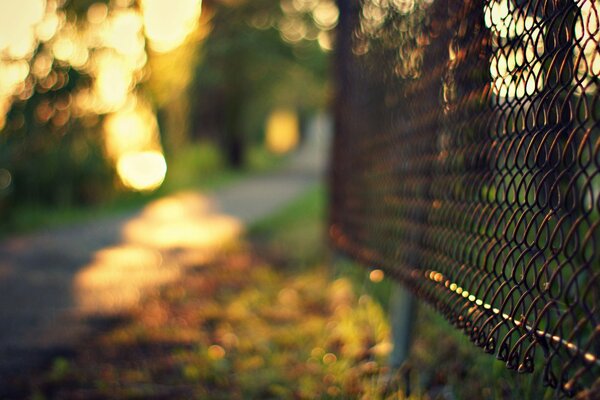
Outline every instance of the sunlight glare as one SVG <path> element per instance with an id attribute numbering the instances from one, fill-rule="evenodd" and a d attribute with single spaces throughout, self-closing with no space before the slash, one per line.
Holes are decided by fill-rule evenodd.
<path id="1" fill-rule="evenodd" d="M 118 109 L 124 105 L 128 97 L 128 95 L 133 84 L 131 73 L 124 60 L 112 51 L 105 51 L 98 55 L 95 60 L 96 79 L 94 83 L 94 91 L 97 96 L 98 103 L 98 107 L 97 111 L 105 110 L 110 111 Z"/>
<path id="2" fill-rule="evenodd" d="M 117 160 L 126 153 L 136 152 L 146 150 L 156 150 L 159 148 L 158 141 L 158 128 L 155 117 L 151 110 L 147 107 L 135 104 L 130 104 L 129 106 L 107 117 L 104 124 L 105 138 L 105 144 L 107 153 L 113 160 Z"/>
<path id="3" fill-rule="evenodd" d="M 147 58 L 143 33 L 142 18 L 139 12 L 133 9 L 125 9 L 105 10 L 102 5 L 96 4 L 89 7 L 88 18 L 98 22 L 87 25 L 87 30 L 80 34 L 81 38 L 78 42 L 85 48 L 96 49 L 90 58 L 89 67 L 85 67 L 94 79 L 92 92 L 82 108 L 97 114 L 113 112 L 122 108 L 131 96 L 131 92 L 141 78 L 143 69 L 147 62 Z"/>
<path id="4" fill-rule="evenodd" d="M 600 85 L 598 79 L 600 73 L 600 1 L 595 1 L 578 2 L 581 9 L 581 18 L 576 19 L 575 28 L 575 38 L 579 41 L 579 45 L 574 48 L 573 59 L 576 65 L 576 76 L 573 80 L 582 80 L 583 89 L 579 84 L 576 89 L 578 93 L 594 94 Z"/>
<path id="5" fill-rule="evenodd" d="M 35 25 L 42 21 L 46 8 L 46 1 L 42 0 L 4 0 L 0 2 L 0 52 L 5 51 L 9 57 L 16 59 L 23 58 L 32 53 L 36 44 Z"/>
<path id="6" fill-rule="evenodd" d="M 313 9 L 312 14 L 314 19 L 317 25 L 321 28 L 327 30 L 333 29 L 337 23 L 339 15 L 339 11 L 336 5 L 333 1 L 322 1 Z"/>
<path id="7" fill-rule="evenodd" d="M 108 47 L 112 48 L 121 55 L 129 59 L 134 60 L 144 51 L 144 43 L 142 18 L 138 12 L 134 10 L 119 10 L 106 21 L 108 22 L 103 38 L 104 44 Z"/>
<path id="8" fill-rule="evenodd" d="M 18 1 L 0 0 L 0 129 L 4 128 L 6 121 L 6 115 L 13 103 L 13 96 L 23 94 L 26 79 L 30 71 L 29 63 L 40 40 L 45 41 L 50 40 L 58 28 L 60 21 L 56 12 L 56 4 L 54 0 L 22 0 Z"/>
<path id="9" fill-rule="evenodd" d="M 496 31 L 499 35 L 504 37 L 508 36 L 509 25 L 512 21 L 512 16 L 510 10 L 510 0 L 500 0 L 498 1 L 492 1 L 485 7 L 484 12 L 485 23 L 487 27 Z"/>
<path id="10" fill-rule="evenodd" d="M 55 12 L 47 12 L 42 21 L 41 21 L 35 26 L 35 30 L 37 39 L 44 42 L 52 39 L 61 27 L 64 21 L 64 14 Z"/>
<path id="11" fill-rule="evenodd" d="M 160 187 L 165 177 L 167 169 L 167 165 L 164 157 L 162 153 L 157 151 L 144 151 L 140 152 L 127 153 L 120 157 L 117 164 L 117 171 L 124 185 L 132 189 L 139 191 L 150 191 Z"/>
<path id="12" fill-rule="evenodd" d="M 176 48 L 184 42 L 188 35 L 196 29 L 198 24 L 201 12 L 201 0 L 180 0 L 176 1 L 166 0 L 142 0 L 142 8 L 145 31 L 148 38 L 150 48 L 155 51 L 160 52 L 167 52 Z"/>
<path id="13" fill-rule="evenodd" d="M 116 164 L 118 174 L 124 185 L 128 188 L 139 191 L 149 191 L 160 187 L 165 178 L 167 166 L 160 146 L 158 126 L 155 115 L 149 105 L 144 104 L 140 99 L 129 99 L 128 106 L 108 116 L 104 124 L 104 130 L 105 150 L 107 154 Z"/>
<path id="14" fill-rule="evenodd" d="M 23 82 L 29 73 L 29 65 L 26 61 L 22 60 L 9 63 L 0 63 L 0 96 L 8 95 L 14 91 L 16 87 Z"/>
<path id="15" fill-rule="evenodd" d="M 88 22 L 95 24 L 99 24 L 105 21 L 107 17 L 108 13 L 108 8 L 106 4 L 102 3 L 94 3 L 88 8 L 87 15 Z"/>
<path id="16" fill-rule="evenodd" d="M 535 18 L 516 12 L 516 8 L 511 0 L 491 1 L 484 9 L 485 25 L 499 37 L 495 42 L 496 49 L 490 59 L 490 73 L 492 80 L 492 90 L 501 98 L 522 98 L 533 95 L 543 89 L 543 79 L 539 79 L 543 73 L 541 58 L 544 52 L 544 28 L 540 26 Z M 515 41 L 511 39 L 528 37 L 527 40 Z"/>

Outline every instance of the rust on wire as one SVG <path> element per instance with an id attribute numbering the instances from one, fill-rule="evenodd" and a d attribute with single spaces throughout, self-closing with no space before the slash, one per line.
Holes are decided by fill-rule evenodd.
<path id="1" fill-rule="evenodd" d="M 569 396 L 592 386 L 600 375 L 600 4 L 597 0 L 495 0 L 491 1 L 411 0 L 340 0 L 340 21 L 336 59 L 336 129 L 331 176 L 330 238 L 334 245 L 364 263 L 382 268 L 435 308 L 485 350 L 506 362 L 507 367 L 525 373 L 541 367 L 546 384 Z"/>

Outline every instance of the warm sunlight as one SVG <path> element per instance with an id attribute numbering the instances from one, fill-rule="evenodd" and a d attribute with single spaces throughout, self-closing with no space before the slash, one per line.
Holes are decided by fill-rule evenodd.
<path id="1" fill-rule="evenodd" d="M 492 88 L 497 95 L 504 98 L 521 98 L 532 95 L 543 88 L 544 80 L 540 78 L 543 73 L 540 57 L 544 52 L 544 28 L 539 25 L 534 17 L 515 12 L 515 5 L 509 0 L 491 1 L 484 11 L 485 21 L 487 27 L 498 36 L 497 49 L 490 60 L 490 72 L 493 84 Z M 529 36 L 530 40 L 513 43 L 512 39 L 524 36 Z"/>
<path id="2" fill-rule="evenodd" d="M 87 46 L 91 48 L 98 43 L 102 44 L 102 48 L 95 52 L 88 69 L 95 79 L 92 92 L 87 106 L 92 112 L 102 113 L 114 111 L 124 106 L 131 92 L 139 81 L 141 72 L 146 64 L 147 58 L 140 14 L 134 10 L 113 10 L 108 17 L 104 17 L 104 10 L 99 7 L 90 8 L 93 12 L 88 13 L 88 17 L 97 22 L 89 25 L 87 33 L 83 37 L 87 38 Z"/>
<path id="3" fill-rule="evenodd" d="M 132 98 L 124 109 L 110 115 L 106 119 L 104 124 L 105 144 L 105 150 L 110 159 L 116 163 L 117 172 L 121 180 L 126 187 L 134 190 L 145 191 L 157 189 L 164 180 L 167 168 L 166 162 L 161 149 L 158 126 L 154 113 L 147 104 L 142 103 L 141 99 Z"/>
<path id="4" fill-rule="evenodd" d="M 132 189 L 139 191 L 150 191 L 158 188 L 164 180 L 167 169 L 166 161 L 162 153 L 157 151 L 143 151 L 137 152 L 127 153 L 120 157 L 117 164 L 117 172 L 124 185 Z"/>
<path id="5" fill-rule="evenodd" d="M 128 105 L 128 106 L 119 111 L 108 116 L 105 121 L 104 126 L 106 152 L 113 160 L 117 160 L 126 153 L 148 150 L 155 150 L 159 149 L 158 126 L 153 112 L 147 105 L 141 104 L 139 100 L 133 98 Z"/>
<path id="6" fill-rule="evenodd" d="M 266 133 L 267 148 L 274 153 L 285 153 L 295 149 L 299 141 L 299 124 L 297 115 L 293 110 L 283 109 L 273 111 L 267 120 Z"/>
<path id="7" fill-rule="evenodd" d="M 319 27 L 319 28 L 327 30 L 333 29 L 337 23 L 339 15 L 339 11 L 336 5 L 333 1 L 321 1 L 312 11 L 312 15 L 314 20 Z"/>
<path id="8" fill-rule="evenodd" d="M 35 31 L 35 26 L 42 21 L 46 10 L 46 1 L 42 0 L 2 0 L 0 3 L 0 51 L 6 51 L 11 58 L 16 59 L 23 58 L 32 53 L 37 41 Z"/>
<path id="9" fill-rule="evenodd" d="M 191 213 L 193 215 L 199 215 L 209 213 L 214 209 L 214 204 L 206 197 L 198 193 L 192 192 L 177 193 L 177 195 L 159 199 L 144 207 L 144 215 L 150 218 L 163 221 L 167 220 L 180 219 L 184 218 Z"/>
<path id="10" fill-rule="evenodd" d="M 577 72 L 575 80 L 581 80 L 587 94 L 594 94 L 600 85 L 598 79 L 600 76 L 600 19 L 600 1 L 589 1 L 581 3 L 581 18 L 576 20 L 575 27 L 575 37 L 581 40 L 581 45 L 574 48 L 573 58 L 576 66 Z M 576 90 L 581 93 L 583 88 L 579 85 Z"/>
<path id="11" fill-rule="evenodd" d="M 59 27 L 60 19 L 56 11 L 56 3 L 51 0 L 47 2 L 43 0 L 24 0 L 18 1 L 0 0 L 0 130 L 5 126 L 5 117 L 13 102 L 13 96 L 22 93 L 30 69 L 29 62 L 39 41 L 46 41 L 51 39 Z"/>
<path id="12" fill-rule="evenodd" d="M 156 202 L 146 208 L 141 216 L 127 224 L 124 230 L 124 236 L 128 241 L 161 249 L 196 249 L 204 252 L 216 249 L 239 235 L 242 230 L 242 225 L 237 219 L 224 215 L 216 214 L 205 198 L 199 194 L 183 193 L 178 195 L 169 197 Z"/>
<path id="13" fill-rule="evenodd" d="M 128 221 L 121 229 L 122 241 L 116 246 L 105 248 L 95 253 L 92 260 L 76 274 L 74 281 L 74 293 L 78 311 L 86 315 L 108 313 L 126 309 L 139 301 L 140 295 L 150 289 L 173 281 L 181 277 L 183 270 L 182 259 L 195 263 L 210 257 L 224 245 L 235 239 L 242 231 L 242 225 L 236 218 L 216 213 L 210 199 L 197 193 L 190 192 L 162 198 L 151 203 L 136 217 Z M 155 154 L 156 160 L 163 156 Z M 146 170 L 153 168 L 149 165 Z"/>
<path id="14" fill-rule="evenodd" d="M 125 60 L 124 60 L 113 52 L 107 51 L 97 55 L 95 61 L 96 79 L 94 83 L 94 92 L 96 96 L 98 106 L 97 110 L 116 110 L 124 105 L 133 83 L 131 73 L 126 66 Z"/>
<path id="15" fill-rule="evenodd" d="M 175 265 L 165 265 L 160 252 L 137 245 L 124 244 L 120 246 L 104 249 L 96 253 L 92 262 L 83 268 L 76 276 L 74 282 L 74 292 L 79 312 L 86 314 L 103 314 L 117 311 L 135 304 L 139 301 L 142 290 L 151 288 L 172 281 L 180 276 L 180 271 Z M 128 279 L 123 279 L 125 275 Z"/>
<path id="16" fill-rule="evenodd" d="M 166 0 L 142 0 L 142 7 L 145 31 L 149 41 L 150 48 L 155 51 L 160 52 L 167 52 L 172 50 L 182 44 L 189 34 L 197 28 L 201 12 L 201 0 L 180 0 L 176 1 Z"/>

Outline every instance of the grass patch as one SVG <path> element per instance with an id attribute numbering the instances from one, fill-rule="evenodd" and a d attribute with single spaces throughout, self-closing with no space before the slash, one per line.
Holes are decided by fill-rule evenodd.
<path id="1" fill-rule="evenodd" d="M 543 388 L 542 373 L 539 366 L 533 374 L 519 374 L 506 368 L 505 363 L 496 359 L 477 347 L 461 332 L 452 326 L 438 313 L 426 305 L 419 304 L 415 325 L 414 340 L 410 358 L 413 370 L 412 378 L 422 386 L 428 388 L 429 393 L 436 394 L 444 393 L 451 398 L 462 399 L 554 399 L 553 389 Z"/>
<path id="2" fill-rule="evenodd" d="M 543 387 L 542 372 L 539 366 L 533 374 L 519 374 L 506 368 L 505 363 L 496 359 L 474 345 L 463 333 L 452 326 L 439 314 L 425 303 L 418 302 L 412 335 L 413 341 L 407 362 L 410 369 L 408 377 L 413 392 L 411 399 L 501 399 L 505 400 L 520 399 L 551 399 L 556 398 L 552 389 Z M 373 282 L 370 278 L 371 269 L 365 268 L 346 258 L 342 257 L 335 261 L 336 275 L 348 277 L 353 283 L 356 293 L 365 293 L 375 300 L 385 312 L 389 312 L 389 302 L 394 283 L 387 277 L 379 282 Z M 395 398 L 404 399 L 405 381 L 394 382 L 394 386 L 399 387 Z"/>
<path id="3" fill-rule="evenodd" d="M 298 267 L 303 267 L 323 261 L 327 251 L 327 244 L 325 240 L 325 228 L 324 224 L 325 216 L 324 208 L 325 202 L 325 190 L 322 186 L 318 186 L 290 204 L 281 211 L 258 222 L 249 227 L 248 232 L 251 237 L 268 248 L 270 255 L 277 255 L 280 263 L 292 264 Z"/>

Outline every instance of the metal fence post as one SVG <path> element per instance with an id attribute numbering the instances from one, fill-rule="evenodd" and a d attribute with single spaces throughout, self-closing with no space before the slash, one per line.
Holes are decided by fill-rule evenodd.
<path id="1" fill-rule="evenodd" d="M 414 321 L 416 313 L 416 303 L 413 296 L 404 287 L 397 283 L 393 283 L 391 295 L 389 301 L 389 315 L 391 326 L 393 348 L 388 360 L 389 370 L 387 374 L 382 377 L 384 389 L 386 394 L 397 391 L 402 385 L 405 397 L 411 396 L 410 373 L 410 368 L 408 363 L 408 359 L 414 328 Z"/>
<path id="2" fill-rule="evenodd" d="M 389 361 L 390 367 L 395 370 L 403 366 L 408 358 L 413 331 L 416 304 L 413 297 L 407 289 L 394 282 L 390 299 L 390 314 L 392 334 L 393 348 Z"/>

